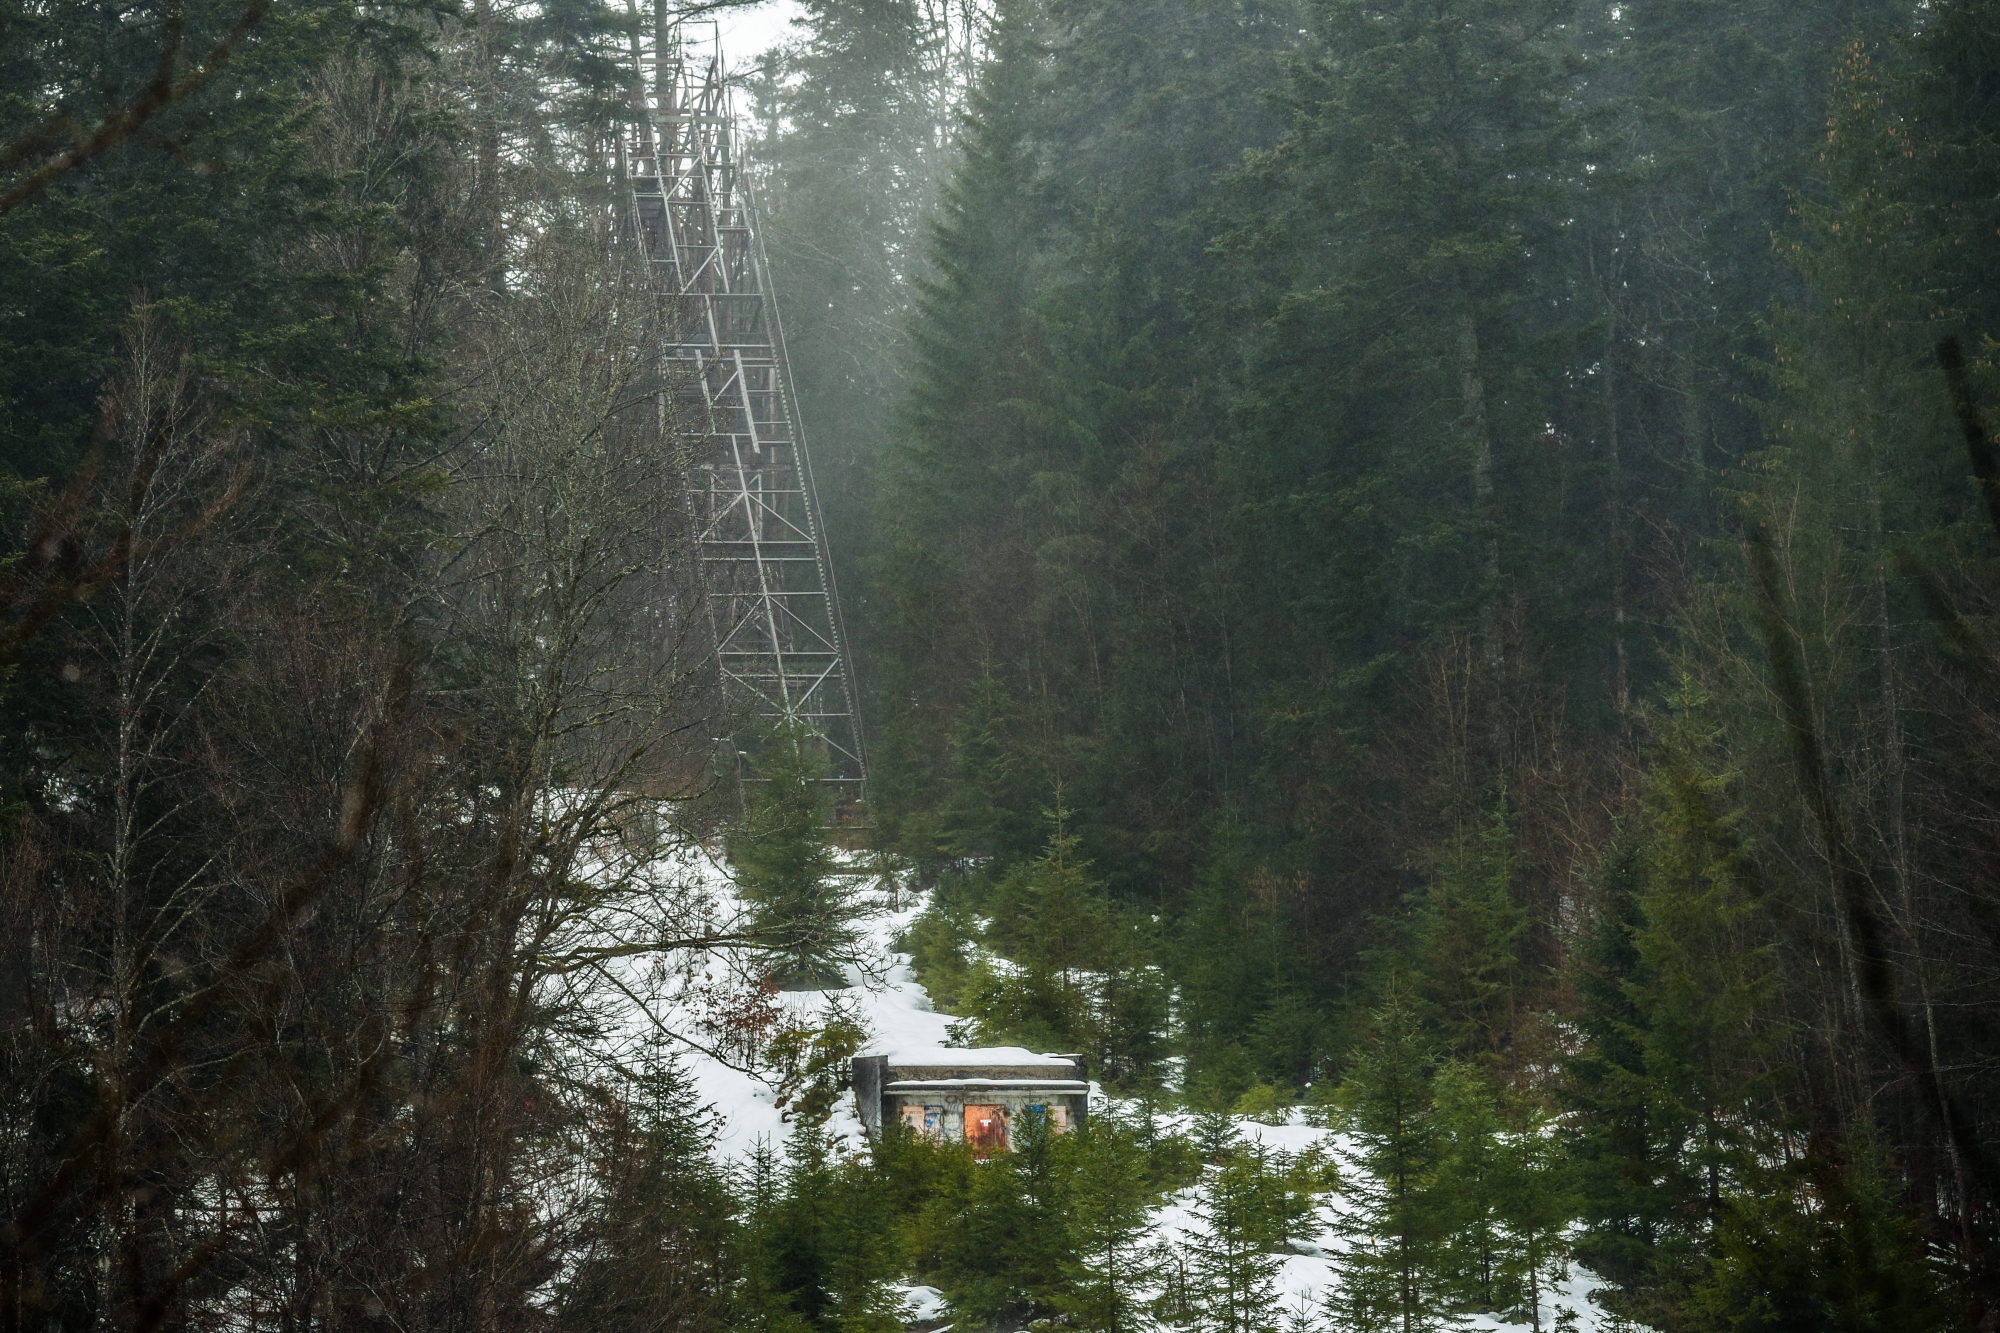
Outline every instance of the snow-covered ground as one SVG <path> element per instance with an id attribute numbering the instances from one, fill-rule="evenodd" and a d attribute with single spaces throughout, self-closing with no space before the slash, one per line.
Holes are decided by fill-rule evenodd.
<path id="1" fill-rule="evenodd" d="M 924 906 L 919 894 L 892 895 L 857 873 L 857 895 L 870 902 L 857 964 L 847 968 L 847 987 L 823 992 L 790 992 L 766 998 L 783 1021 L 816 1023 L 837 1012 L 857 1021 L 869 1036 L 863 1055 L 952 1046 L 950 1016 L 936 1012 L 905 956 L 893 947 Z M 699 1097 L 713 1108 L 719 1126 L 715 1150 L 724 1160 L 739 1161 L 761 1141 L 777 1148 L 789 1131 L 771 1083 L 723 1058 L 692 1048 L 685 1053 Z M 643 993 L 635 977 L 632 988 L 664 1029 L 702 1033 L 719 998 L 723 1004 L 744 979 L 726 954 L 713 954 L 669 980 L 656 977 Z M 1282 1257 L 1280 1306 L 1286 1311 L 1322 1309 L 1337 1280 L 1332 1253 L 1340 1244 L 1343 1200 L 1330 1194 L 1321 1208 L 1322 1237 L 1297 1248 L 1321 1252 L 1288 1254 Z M 1543 1329 L 1574 1328 L 1580 1333 L 1609 1330 L 1615 1323 L 1590 1299 L 1600 1282 L 1574 1265 L 1566 1278 L 1544 1298 Z M 1295 1115 L 1280 1125 L 1239 1117 L 1242 1138 L 1295 1156 L 1316 1147 L 1339 1159 L 1345 1146 L 1341 1136 Z M 1202 1224 L 1193 1207 L 1192 1190 L 1169 1198 L 1155 1211 L 1151 1228 L 1156 1241 L 1169 1246 Z M 852 1096 L 842 1097 L 827 1128 L 829 1139 L 858 1151 L 865 1137 Z M 693 856 L 680 867 L 680 873 L 699 877 L 726 913 L 734 899 L 724 867 Z M 904 1289 L 911 1322 L 930 1324 L 946 1316 L 941 1296 L 928 1286 Z M 1467 1317 L 1460 1326 L 1481 1333 L 1526 1333 L 1530 1326 L 1480 1315 Z M 1093 1084 L 1093 1109 L 1116 1109 Z M 1184 1128 L 1178 1117 L 1162 1116 L 1162 1129 Z"/>
<path id="2" fill-rule="evenodd" d="M 1280 1309 L 1287 1312 L 1323 1309 L 1338 1284 L 1334 1256 L 1341 1245 L 1347 1210 L 1338 1192 L 1327 1195 L 1319 1211 L 1320 1233 L 1316 1241 L 1299 1243 L 1297 1248 L 1316 1252 L 1283 1255 L 1278 1281 Z M 1344 1135 L 1306 1123 L 1302 1113 L 1294 1112 L 1288 1124 L 1269 1124 L 1245 1117 L 1236 1118 L 1240 1137 L 1271 1151 L 1297 1156 L 1317 1147 L 1339 1163 L 1351 1146 Z M 1573 1326 L 1577 1331 L 1610 1329 L 1612 1322 L 1589 1297 L 1601 1284 L 1594 1276 L 1572 1264 L 1563 1280 L 1543 1295 L 1543 1329 Z M 1203 1225 L 1195 1210 L 1195 1191 L 1187 1190 L 1168 1198 L 1152 1217 L 1154 1241 L 1170 1245 Z M 1531 1326 L 1481 1314 L 1464 1316 L 1458 1327 L 1477 1332 L 1530 1330 Z M 1164 1131 L 1192 1131 L 1192 1117 L 1161 1116 L 1158 1123 Z"/>

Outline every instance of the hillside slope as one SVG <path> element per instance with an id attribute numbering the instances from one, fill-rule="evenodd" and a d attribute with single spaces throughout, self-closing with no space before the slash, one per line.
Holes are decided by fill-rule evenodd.
<path id="1" fill-rule="evenodd" d="M 714 1043 L 687 1037 L 723 1029 L 716 1015 L 764 1002 L 764 1031 L 805 1030 L 845 1018 L 864 1031 L 863 1055 L 955 1045 L 953 1016 L 937 1012 L 897 942 L 925 906 L 923 895 L 889 889 L 857 875 L 855 893 L 865 904 L 862 940 L 843 989 L 755 995 L 747 988 L 748 960 L 712 953 L 682 975 L 655 979 L 645 996 L 661 1027 L 680 1036 L 697 1096 L 715 1116 L 714 1151 L 725 1163 L 741 1164 L 760 1143 L 777 1148 L 789 1132 L 782 1074 L 762 1063 L 732 1059 Z M 1325 1195 L 1319 1209 L 1320 1238 L 1282 1256 L 1279 1282 L 1282 1323 L 1289 1327 L 1324 1327 L 1324 1305 L 1338 1285 L 1338 1253 L 1363 1238 L 1351 1234 L 1347 1203 L 1337 1190 Z M 1308 1122 L 1303 1111 L 1293 1110 L 1284 1124 L 1234 1117 L 1240 1137 L 1267 1150 L 1296 1156 L 1316 1148 L 1341 1163 L 1352 1148 L 1345 1134 Z M 1590 1298 L 1600 1284 L 1592 1274 L 1574 1266 L 1543 1304 L 1541 1328 L 1610 1329 L 1612 1321 Z M 1168 1197 L 1153 1209 L 1149 1229 L 1155 1245 L 1178 1252 L 1202 1227 L 1192 1188 Z M 866 1139 L 851 1094 L 843 1093 L 836 1101 L 825 1131 L 839 1151 L 862 1152 Z M 713 860 L 684 868 L 704 879 L 720 916 L 732 917 L 736 910 L 726 867 Z M 911 1322 L 931 1329 L 947 1314 L 937 1293 L 926 1286 L 906 1287 Z M 1483 1333 L 1533 1329 L 1482 1315 L 1465 1317 L 1459 1327 Z M 1169 1113 L 1158 1118 L 1163 1131 L 1192 1133 L 1193 1116 Z M 1093 1084 L 1092 1111 L 1116 1113 L 1123 1105 Z"/>

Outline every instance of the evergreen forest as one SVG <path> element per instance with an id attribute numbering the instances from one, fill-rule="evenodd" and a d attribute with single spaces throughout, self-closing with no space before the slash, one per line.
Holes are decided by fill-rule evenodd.
<path id="1" fill-rule="evenodd" d="M 699 445 L 656 405 L 673 300 L 616 240 L 616 136 L 634 120 L 642 43 L 748 0 L 0 0 L 0 1333 L 936 1333 L 1414 1333 L 1461 1328 L 1847 1333 L 2000 1330 L 2000 4 L 1993 0 L 795 0 L 785 41 L 732 56 L 734 98 L 869 751 L 866 803 L 834 809 L 811 726 L 749 727 L 720 683 L 690 505 Z M 788 996 L 846 993 L 876 892 L 909 919 L 894 943 L 962 1043 L 1079 1053 L 1104 1097 L 1072 1133 L 1032 1120 L 991 1160 L 900 1127 L 844 1138 L 849 1061 L 873 1036 L 838 997 L 809 1022 Z M 788 1129 L 733 1160 L 700 1069 L 757 1075 Z M 672 982 L 700 1004 L 620 1036 L 636 987 Z M 1324 1257 L 1339 1281 L 1309 1302 L 1280 1299 L 1286 1256 Z M 1271 1149 L 1258 1126 L 1323 1129 L 1327 1148 Z M 1580 1272 L 1596 1281 L 1588 1312 L 1553 1301 Z"/>

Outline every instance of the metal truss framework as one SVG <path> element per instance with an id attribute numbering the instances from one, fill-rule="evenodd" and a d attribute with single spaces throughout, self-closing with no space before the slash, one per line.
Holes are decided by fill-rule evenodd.
<path id="1" fill-rule="evenodd" d="M 864 750 L 807 448 L 800 430 L 778 314 L 752 203 L 735 150 L 733 118 L 718 41 L 697 44 L 663 24 L 652 53 L 653 79 L 645 79 L 645 53 L 635 50 L 641 85 L 653 83 L 653 96 L 635 93 L 636 115 L 617 143 L 621 241 L 641 249 L 670 312 L 662 362 L 662 405 L 692 449 L 689 497 L 722 680 L 736 713 L 772 724 L 802 724 L 825 741 L 837 819 L 850 818 L 865 794 Z M 737 747 L 725 740 L 733 765 Z"/>

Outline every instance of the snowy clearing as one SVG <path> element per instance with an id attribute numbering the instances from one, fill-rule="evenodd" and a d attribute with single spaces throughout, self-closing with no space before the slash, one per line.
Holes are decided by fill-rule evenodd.
<path id="1" fill-rule="evenodd" d="M 857 878 L 857 892 L 867 904 L 858 963 L 848 965 L 845 989 L 779 993 L 771 998 L 781 1021 L 815 1023 L 840 1013 L 858 1022 L 869 1038 L 860 1053 L 911 1062 L 952 1047 L 952 1016 L 938 1013 L 896 942 L 925 907 L 923 894 L 890 893 Z M 778 1148 L 791 1130 L 770 1081 L 683 1040 L 683 1053 L 699 1095 L 716 1117 L 715 1152 L 726 1163 L 741 1163 L 761 1142 Z M 628 993 L 650 1010 L 660 1029 L 679 1034 L 704 1031 L 719 997 L 743 985 L 743 962 L 724 951 L 705 956 L 680 974 L 627 977 Z M 1322 1235 L 1283 1256 L 1279 1280 L 1281 1310 L 1290 1312 L 1323 1305 L 1338 1283 L 1334 1257 L 1343 1243 L 1344 1201 L 1338 1192 L 1327 1195 L 1319 1211 Z M 1607 1333 L 1618 1324 L 1591 1299 L 1601 1282 L 1575 1265 L 1544 1301 L 1543 1328 Z M 1308 1123 L 1295 1111 L 1286 1124 L 1234 1117 L 1243 1139 L 1294 1156 L 1316 1147 L 1340 1159 L 1346 1136 Z M 1167 1198 L 1153 1213 L 1150 1230 L 1154 1242 L 1172 1246 L 1200 1228 L 1191 1189 Z M 726 868 L 711 857 L 689 857 L 670 869 L 672 874 L 700 879 L 720 919 L 731 919 L 737 910 Z M 848 1151 L 861 1151 L 867 1141 L 852 1095 L 841 1097 L 826 1128 L 829 1141 Z M 928 1286 L 903 1287 L 909 1323 L 932 1329 L 949 1314 L 940 1294 Z M 1475 1314 L 1463 1318 L 1459 1326 L 1482 1333 L 1528 1333 L 1532 1326 Z M 1016 1065 L 1041 1062 L 1042 1054 L 1014 1048 L 996 1048 L 988 1054 Z M 1169 1114 L 1158 1117 L 1162 1130 L 1190 1129 L 1193 1116 Z M 1092 1108 L 1116 1110 L 1121 1103 L 1091 1085 Z M 655 1025 L 633 1012 L 635 1034 Z"/>

